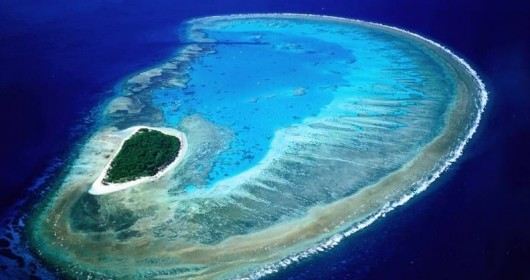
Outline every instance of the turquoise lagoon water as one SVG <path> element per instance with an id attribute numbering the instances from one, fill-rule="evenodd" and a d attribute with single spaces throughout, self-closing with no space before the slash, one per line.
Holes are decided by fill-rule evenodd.
<path id="1" fill-rule="evenodd" d="M 143 278 L 163 277 L 208 279 L 217 278 L 258 278 L 302 258 L 336 245 L 343 238 L 363 228 L 424 189 L 461 154 L 464 145 L 475 130 L 485 103 L 485 93 L 482 83 L 467 64 L 440 46 L 406 32 L 382 26 L 342 19 L 295 15 L 250 15 L 202 18 L 186 22 L 183 28 L 183 46 L 164 63 L 128 78 L 119 88 L 121 92 L 109 103 L 100 127 L 86 143 L 53 194 L 33 216 L 29 225 L 33 246 L 46 261 L 68 276 Z M 187 135 L 188 151 L 180 165 L 159 180 L 109 195 L 93 196 L 86 192 L 125 135 L 121 129 L 138 124 L 177 128 Z"/>
<path id="2" fill-rule="evenodd" d="M 215 53 L 206 54 L 190 65 L 188 72 L 190 80 L 184 89 L 157 90 L 154 95 L 154 105 L 163 109 L 166 126 L 176 126 L 188 115 L 199 114 L 213 123 L 230 129 L 234 135 L 229 148 L 214 159 L 215 165 L 208 177 L 208 187 L 212 186 L 220 180 L 236 175 L 257 165 L 265 156 L 270 147 L 275 131 L 290 126 L 322 122 L 334 123 L 336 119 L 353 118 L 349 127 L 352 137 L 361 141 L 369 133 L 383 135 L 389 131 L 410 125 L 410 119 L 419 117 L 414 114 L 420 110 L 430 110 L 420 117 L 441 116 L 452 98 L 450 90 L 455 86 L 435 64 L 426 69 L 422 60 L 430 60 L 425 54 L 412 60 L 406 42 L 371 32 L 363 28 L 337 24 L 330 26 L 291 20 L 279 21 L 272 27 L 269 20 L 256 19 L 233 22 L 221 28 L 207 31 L 207 37 L 215 40 L 214 47 Z M 418 124 L 432 130 L 418 134 L 414 144 L 420 146 L 426 143 L 443 126 L 443 118 L 433 118 Z M 438 71 L 439 75 L 434 82 L 440 84 L 436 92 L 422 91 L 420 85 L 426 83 L 427 75 Z M 333 138 L 333 130 L 323 131 Z"/>

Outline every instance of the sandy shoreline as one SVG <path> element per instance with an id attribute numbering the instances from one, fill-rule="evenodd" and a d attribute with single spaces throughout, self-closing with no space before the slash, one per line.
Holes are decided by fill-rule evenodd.
<path id="1" fill-rule="evenodd" d="M 158 179 L 177 166 L 182 160 L 186 154 L 188 147 L 187 140 L 185 134 L 177 130 L 168 128 L 158 128 L 143 126 L 136 126 L 126 129 L 126 131 L 130 130 L 129 136 L 124 139 L 114 155 L 108 162 L 88 192 L 93 195 L 103 195 L 119 191 L 144 183 L 153 181 Z M 181 145 L 178 155 L 173 162 L 161 171 L 153 176 L 140 178 L 133 181 L 122 183 L 109 184 L 105 185 L 103 181 L 112 162 L 121 149 L 124 143 L 139 130 L 144 128 L 157 130 L 163 133 L 177 137 L 180 141 Z"/>

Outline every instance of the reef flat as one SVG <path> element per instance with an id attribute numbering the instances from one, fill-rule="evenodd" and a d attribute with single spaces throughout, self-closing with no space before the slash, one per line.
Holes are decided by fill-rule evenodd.
<path id="1" fill-rule="evenodd" d="M 259 278 L 299 259 L 336 245 L 343 238 L 366 226 L 423 190 L 460 156 L 464 146 L 476 129 L 487 98 L 484 86 L 474 71 L 462 60 L 438 44 L 408 32 L 385 26 L 346 19 L 304 15 L 240 15 L 200 18 L 185 23 L 182 32 L 185 45 L 163 64 L 124 80 L 117 97 L 109 102 L 103 124 L 86 143 L 52 196 L 33 215 L 28 226 L 30 241 L 41 257 L 63 275 L 71 277 L 159 278 Z M 131 188 L 104 196 L 91 196 L 87 191 L 126 135 L 125 128 L 139 124 L 175 128 L 187 135 L 188 155 L 166 175 L 139 188 Z"/>

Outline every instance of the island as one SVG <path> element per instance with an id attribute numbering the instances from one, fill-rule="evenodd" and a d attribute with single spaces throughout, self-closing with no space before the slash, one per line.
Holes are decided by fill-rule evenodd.
<path id="1" fill-rule="evenodd" d="M 187 149 L 187 144 L 185 136 L 182 132 L 167 128 L 153 128 L 142 126 L 130 128 L 131 133 L 122 143 L 116 154 L 108 163 L 89 191 L 90 194 L 98 195 L 111 193 L 121 190 L 143 183 L 156 180 L 178 164 L 182 159 Z"/>

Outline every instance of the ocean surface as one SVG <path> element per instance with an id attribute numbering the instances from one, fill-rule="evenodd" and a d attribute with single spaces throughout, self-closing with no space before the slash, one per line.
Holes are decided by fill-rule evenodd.
<path id="1" fill-rule="evenodd" d="M 349 3 L 338 1 L 307 4 L 302 1 L 285 3 L 230 1 L 220 4 L 161 1 L 156 4 L 147 4 L 136 1 L 91 2 L 87 4 L 76 4 L 64 1 L 54 1 L 45 4 L 37 1 L 5 1 L 0 4 L 0 111 L 6 122 L 0 150 L 0 186 L 2 190 L 2 231 L 4 235 L 11 227 L 23 227 L 19 221 L 31 204 L 39 200 L 54 179 L 65 175 L 59 172 L 67 164 L 85 135 L 98 125 L 100 109 L 114 93 L 114 87 L 128 75 L 140 72 L 162 62 L 172 55 L 181 43 L 176 29 L 183 20 L 208 15 L 259 12 L 293 12 L 332 15 L 373 21 L 403 28 L 431 38 L 455 51 L 473 65 L 484 80 L 490 93 L 490 101 L 479 130 L 455 165 L 426 191 L 367 228 L 354 234 L 332 249 L 322 252 L 269 276 L 278 279 L 318 279 L 322 277 L 340 279 L 411 278 L 418 279 L 447 278 L 524 279 L 530 273 L 526 267 L 530 258 L 530 184 L 528 163 L 530 132 L 528 85 L 528 38 L 521 26 L 529 10 L 521 5 L 501 3 L 416 2 L 412 1 L 398 4 L 388 1 Z M 24 278 L 32 273 L 52 279 L 53 273 L 35 269 L 30 255 L 16 256 L 9 250 L 25 246 L 24 240 L 7 242 L 14 237 L 1 238 L 1 270 L 11 277 Z M 295 102 L 309 106 L 293 108 L 293 114 L 277 123 L 262 122 L 272 128 L 315 113 L 318 104 Z M 246 166 L 236 165 L 235 169 L 224 170 L 220 168 L 213 173 L 211 183 L 242 170 Z M 249 165 L 260 159 L 260 154 L 248 158 L 244 152 L 249 147 L 241 146 L 241 154 L 226 156 L 225 161 L 246 159 Z M 253 148 L 268 145 L 264 141 L 271 137 L 266 132 L 261 139 L 241 142 Z M 198 86 L 206 75 L 199 69 L 192 74 Z M 240 137 L 245 140 L 245 131 L 252 127 L 241 123 Z M 175 113 L 168 121 L 176 123 L 180 117 Z M 164 93 L 160 91 L 158 102 L 164 102 Z M 191 102 L 201 102 L 190 92 Z M 254 81 L 238 81 L 238 87 Z M 307 98 L 309 94 L 295 97 Z"/>

